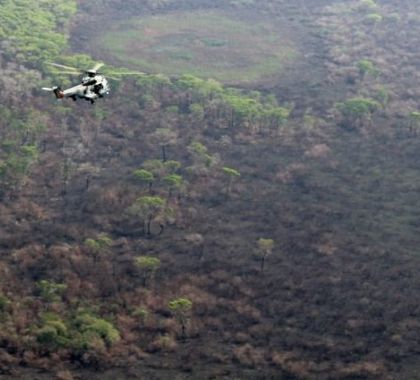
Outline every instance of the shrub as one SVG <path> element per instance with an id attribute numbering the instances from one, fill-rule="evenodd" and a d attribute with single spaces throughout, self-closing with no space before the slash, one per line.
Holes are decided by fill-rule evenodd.
<path id="1" fill-rule="evenodd" d="M 69 343 L 68 334 L 68 329 L 64 321 L 63 321 L 57 316 L 53 314 L 45 314 L 42 319 L 43 319 L 43 324 L 38 330 L 36 334 L 36 339 L 38 343 L 51 349 L 57 349 L 65 346 Z"/>
<path id="2" fill-rule="evenodd" d="M 78 331 L 82 334 L 84 345 L 89 347 L 91 346 L 91 342 L 95 340 L 95 338 L 100 338 L 104 341 L 109 345 L 110 345 L 120 340 L 120 335 L 117 329 L 109 322 L 103 319 L 95 317 L 89 314 L 83 314 L 76 317 L 75 322 Z"/>
<path id="3" fill-rule="evenodd" d="M 363 20 L 364 23 L 368 25 L 374 25 L 382 21 L 382 16 L 376 13 L 372 13 L 365 16 L 365 18 Z"/>
<path id="4" fill-rule="evenodd" d="M 374 0 L 360 0 L 359 4 L 358 9 L 362 11 L 374 11 L 378 6 L 375 2 Z"/>
<path id="5" fill-rule="evenodd" d="M 62 283 L 57 283 L 53 281 L 44 280 L 40 280 L 37 284 L 38 289 L 40 297 L 42 297 L 45 301 L 50 302 L 55 302 L 60 300 L 62 295 L 67 288 L 67 285 Z"/>
<path id="6" fill-rule="evenodd" d="M 0 313 L 7 311 L 11 303 L 11 302 L 7 297 L 2 294 L 0 294 Z"/>
<path id="7" fill-rule="evenodd" d="M 164 335 L 162 336 L 161 336 L 156 339 L 151 343 L 150 348 L 153 351 L 173 351 L 177 348 L 177 344 L 174 338 L 170 335 Z"/>

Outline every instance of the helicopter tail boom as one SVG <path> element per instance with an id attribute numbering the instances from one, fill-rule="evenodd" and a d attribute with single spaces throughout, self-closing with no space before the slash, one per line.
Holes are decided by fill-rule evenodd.
<path id="1" fill-rule="evenodd" d="M 57 99 L 61 99 L 64 98 L 64 93 L 60 87 L 55 87 L 53 90 L 54 93 Z"/>
<path id="2" fill-rule="evenodd" d="M 49 88 L 47 87 L 43 87 L 42 90 L 46 91 L 50 91 L 54 93 L 57 99 L 61 99 L 64 98 L 65 95 L 61 88 L 56 86 L 56 87 Z"/>

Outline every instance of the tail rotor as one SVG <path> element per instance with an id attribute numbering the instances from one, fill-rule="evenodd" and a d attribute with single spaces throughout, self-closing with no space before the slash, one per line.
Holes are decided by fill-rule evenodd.
<path id="1" fill-rule="evenodd" d="M 51 88 L 45 87 L 43 87 L 42 90 L 46 91 L 53 92 L 57 99 L 61 99 L 64 98 L 64 93 L 60 87 L 56 86 Z"/>

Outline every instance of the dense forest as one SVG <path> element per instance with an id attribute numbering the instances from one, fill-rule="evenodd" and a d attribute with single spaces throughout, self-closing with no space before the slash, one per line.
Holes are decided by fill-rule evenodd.
<path id="1" fill-rule="evenodd" d="M 42 0 L 1 0 L 0 13 L 0 379 L 46 380 L 129 379 L 265 379 L 368 380 L 419 379 L 420 356 L 419 255 L 420 169 L 420 89 L 418 35 L 420 27 L 420 5 L 413 0 L 281 0 Z M 64 89 L 80 80 L 48 65 L 52 62 L 87 69 L 104 60 L 104 74 L 113 77 L 110 95 L 94 103 L 49 97 L 40 87 L 60 84 Z M 138 39 L 141 57 L 123 63 L 120 52 L 133 53 L 118 40 L 110 47 L 109 29 L 122 38 Z M 232 80 L 211 78 L 210 55 L 236 59 L 234 78 L 222 63 L 215 67 Z M 181 24 L 198 14 L 197 20 L 220 18 L 224 33 L 210 32 L 210 27 Z M 258 50 L 259 34 L 269 36 L 276 51 Z M 242 30 L 255 32 L 246 47 L 239 35 Z M 159 70 L 146 71 L 155 58 L 159 57 Z M 150 33 L 143 40 L 130 27 Z M 259 21 L 254 30 L 247 29 L 253 17 Z M 175 27 L 176 40 L 164 24 Z M 182 68 L 197 64 L 193 73 Z M 285 60 L 273 67 L 272 58 Z M 281 33 L 282 47 L 273 34 Z"/>

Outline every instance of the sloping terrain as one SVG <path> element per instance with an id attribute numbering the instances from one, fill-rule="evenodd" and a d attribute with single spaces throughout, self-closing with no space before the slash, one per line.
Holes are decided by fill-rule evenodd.
<path id="1" fill-rule="evenodd" d="M 0 297 L 0 379 L 318 379 L 418 379 L 420 311 L 418 306 L 419 234 L 419 113 L 416 39 L 418 6 L 412 2 L 368 1 L 237 2 L 127 1 L 106 0 L 81 4 L 72 25 L 72 49 L 66 52 L 67 60 L 88 59 L 71 54 L 96 52 L 83 39 L 89 29 L 119 21 L 128 14 L 143 16 L 193 9 L 221 8 L 260 13 L 289 25 L 301 59 L 283 67 L 276 83 L 259 83 L 245 90 L 229 88 L 218 82 L 189 75 L 146 75 L 114 83 L 112 94 L 92 106 L 86 102 L 56 102 L 35 92 L 6 99 L 1 110 Z M 4 52 L 2 67 L 11 70 L 10 57 Z M 29 70 L 14 68 L 17 79 Z M 30 70 L 40 70 L 33 62 Z"/>

